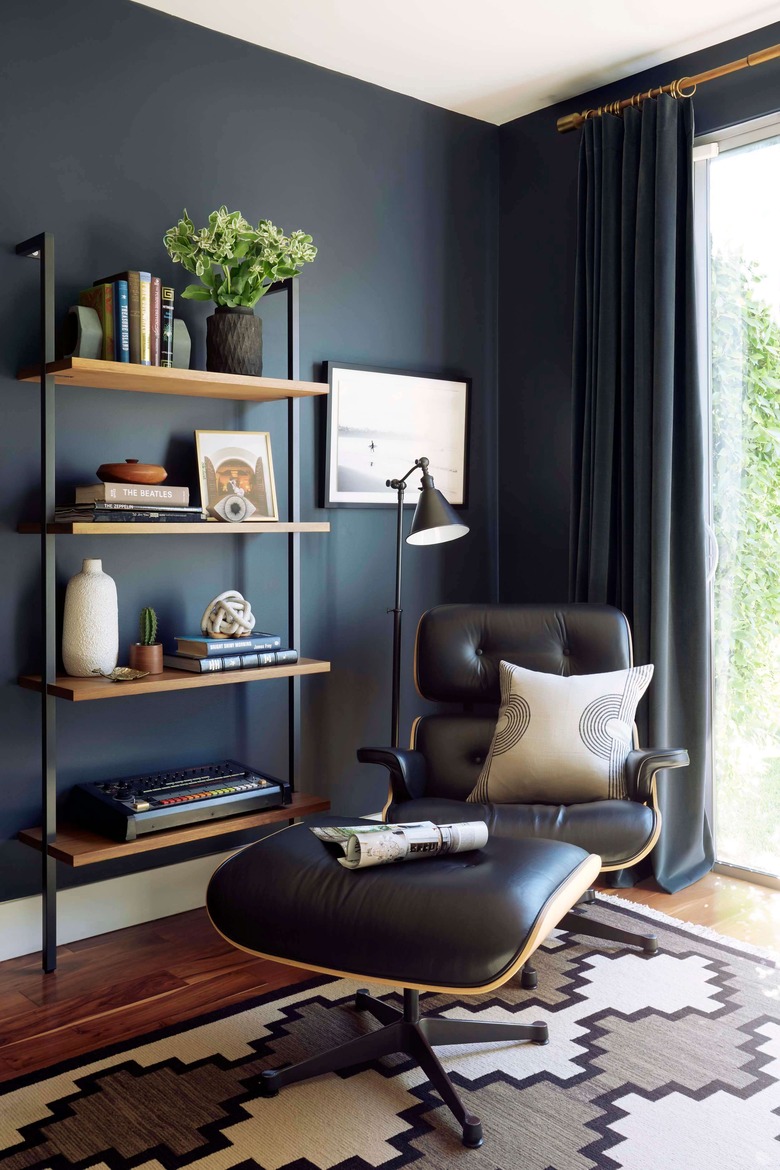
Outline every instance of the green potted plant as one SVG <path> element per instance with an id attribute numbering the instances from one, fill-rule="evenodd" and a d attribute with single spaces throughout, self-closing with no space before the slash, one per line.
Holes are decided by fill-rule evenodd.
<path id="1" fill-rule="evenodd" d="M 185 209 L 182 218 L 164 234 L 164 244 L 172 260 L 200 279 L 201 284 L 191 284 L 182 293 L 183 298 L 200 301 L 214 301 L 216 310 L 207 320 L 207 369 L 214 372 L 260 376 L 262 372 L 262 321 L 254 315 L 254 306 L 274 283 L 297 276 L 305 263 L 313 261 L 317 252 L 310 235 L 298 230 L 287 236 L 269 220 L 260 220 L 255 228 L 237 211 L 230 213 L 224 205 L 209 216 L 208 226 L 196 230 Z"/>
<path id="2" fill-rule="evenodd" d="M 141 610 L 139 623 L 140 641 L 130 645 L 129 659 L 131 668 L 154 674 L 163 672 L 163 649 L 162 644 L 156 641 L 158 625 L 157 616 L 154 609 L 146 607 Z"/>

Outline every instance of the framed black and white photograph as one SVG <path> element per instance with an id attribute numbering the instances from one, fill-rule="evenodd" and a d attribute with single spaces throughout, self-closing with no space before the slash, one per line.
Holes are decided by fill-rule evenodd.
<path id="1" fill-rule="evenodd" d="M 436 486 L 453 506 L 467 505 L 468 427 L 470 380 L 328 361 L 323 365 L 329 382 L 323 503 L 325 507 L 395 506 L 395 497 L 385 482 L 402 475 L 420 457 L 427 456 Z M 415 493 L 408 492 L 406 504 L 416 504 Z"/>
<path id="2" fill-rule="evenodd" d="M 226 520 L 241 518 L 247 521 L 277 521 L 278 513 L 269 432 L 206 431 L 198 429 L 195 433 L 202 509 L 215 519 Z M 243 504 L 240 517 L 227 514 L 224 509 L 232 503 L 235 507 L 237 498 Z"/>

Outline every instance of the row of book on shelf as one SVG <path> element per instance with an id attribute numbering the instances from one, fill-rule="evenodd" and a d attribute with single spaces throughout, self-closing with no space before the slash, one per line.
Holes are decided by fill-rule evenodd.
<path id="1" fill-rule="evenodd" d="M 161 279 L 143 271 L 126 271 L 95 281 L 92 287 L 80 292 L 79 303 L 97 312 L 103 330 L 102 359 L 146 365 L 172 367 L 173 361 L 174 288 L 161 285 Z"/>
<path id="2" fill-rule="evenodd" d="M 252 635 L 236 639 L 224 639 L 208 638 L 202 635 L 180 636 L 175 637 L 177 648 L 176 653 L 163 656 L 163 663 L 166 667 L 200 673 L 294 664 L 299 659 L 298 650 L 282 648 L 281 635 L 255 631 Z"/>
<path id="3" fill-rule="evenodd" d="M 75 500 L 72 505 L 58 506 L 55 510 L 55 520 L 59 522 L 161 523 L 172 522 L 178 523 L 199 522 L 209 518 L 200 506 L 189 506 L 190 493 L 187 487 L 163 485 L 145 485 L 110 483 L 93 484 L 75 488 Z"/>

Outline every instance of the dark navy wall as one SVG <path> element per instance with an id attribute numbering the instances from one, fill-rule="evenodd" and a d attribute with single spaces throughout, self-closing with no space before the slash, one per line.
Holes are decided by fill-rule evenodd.
<path id="1" fill-rule="evenodd" d="M 560 115 L 600 105 L 744 56 L 780 41 L 779 23 L 516 120 L 501 127 L 500 260 L 499 552 L 501 599 L 507 601 L 559 601 L 567 597 L 570 470 L 571 345 L 576 236 L 576 190 L 580 133 L 557 134 L 555 123 Z M 694 100 L 697 133 L 703 134 L 780 109 L 780 61 L 775 61 L 702 85 Z"/>
<path id="2" fill-rule="evenodd" d="M 5 651 L 0 678 L 0 898 L 37 889 L 36 858 L 13 839 L 19 828 L 39 822 L 38 698 L 14 685 L 17 673 L 36 668 L 38 551 L 35 539 L 14 532 L 19 515 L 32 513 L 37 472 L 37 389 L 14 381 L 16 368 L 35 359 L 37 268 L 12 254 L 14 243 L 45 229 L 56 236 L 58 309 L 62 313 L 96 277 L 128 267 L 149 269 L 184 287 L 181 269 L 170 266 L 160 238 L 185 205 L 198 223 L 219 203 L 314 234 L 320 255 L 301 280 L 302 374 L 317 379 L 322 360 L 333 359 L 433 372 L 453 368 L 473 376 L 469 537 L 440 548 L 408 548 L 405 563 L 406 664 L 403 709 L 405 727 L 422 706 L 411 685 L 411 645 L 419 612 L 439 601 L 489 598 L 494 592 L 498 129 L 123 2 L 29 0 L 4 8 L 0 49 L 0 224 L 0 377 L 3 381 L 0 480 L 0 573 Z M 313 404 L 303 405 L 303 516 L 332 521 L 332 535 L 303 537 L 304 653 L 333 660 L 333 674 L 304 681 L 304 788 L 329 794 L 335 807 L 354 814 L 380 807 L 386 786 L 382 776 L 353 762 L 359 744 L 388 740 L 394 518 L 391 510 L 318 511 L 321 452 Z M 58 704 L 61 785 L 161 766 L 240 753 L 272 772 L 285 770 L 286 683 L 279 682 L 95 704 Z M 99 556 L 118 584 L 121 646 L 132 641 L 138 607 L 155 605 L 167 635 L 194 628 L 208 599 L 238 581 L 241 573 L 262 629 L 285 628 L 286 542 L 275 537 L 60 538 L 59 569 L 62 585 L 86 556 Z M 93 481 L 99 463 L 131 457 L 167 464 L 172 482 L 194 480 L 194 428 L 270 429 L 281 507 L 285 507 L 285 405 L 235 407 L 229 403 L 66 388 L 58 391 L 58 477 L 63 500 L 73 484 Z M 258 309 L 265 322 L 267 374 L 283 373 L 285 336 L 280 297 Z M 195 340 L 195 364 L 202 367 L 206 305 L 181 305 Z M 90 879 L 119 871 L 102 866 Z"/>

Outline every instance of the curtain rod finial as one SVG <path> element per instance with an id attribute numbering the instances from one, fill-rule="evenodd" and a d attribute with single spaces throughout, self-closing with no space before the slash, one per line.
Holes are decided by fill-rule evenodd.
<path id="1" fill-rule="evenodd" d="M 566 133 L 580 128 L 586 120 L 583 114 L 576 112 L 558 118 L 556 124 L 559 133 Z"/>

